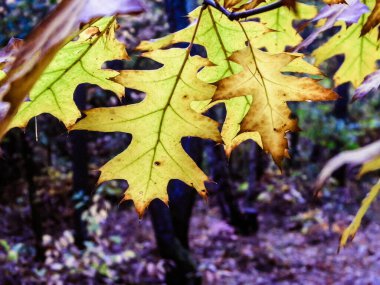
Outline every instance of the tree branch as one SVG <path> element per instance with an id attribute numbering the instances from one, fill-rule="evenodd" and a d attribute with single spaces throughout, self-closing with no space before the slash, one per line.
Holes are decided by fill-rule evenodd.
<path id="1" fill-rule="evenodd" d="M 264 6 L 241 12 L 232 12 L 228 10 L 213 0 L 204 0 L 204 5 L 213 7 L 214 8 L 218 10 L 228 17 L 231 21 L 249 17 L 255 15 L 259 14 L 276 9 L 281 7 L 285 4 L 285 0 L 280 0 Z"/>

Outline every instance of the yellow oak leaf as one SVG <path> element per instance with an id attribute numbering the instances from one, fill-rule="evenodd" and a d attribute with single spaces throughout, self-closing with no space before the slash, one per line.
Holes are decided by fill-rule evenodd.
<path id="1" fill-rule="evenodd" d="M 198 31 L 195 37 L 194 43 L 204 46 L 207 52 L 208 59 L 214 64 L 211 66 L 207 66 L 199 73 L 198 77 L 204 81 L 210 83 L 214 83 L 224 78 L 241 71 L 242 67 L 238 64 L 229 60 L 229 56 L 234 52 L 246 48 L 246 34 L 253 41 L 269 31 L 264 25 L 256 22 L 245 22 L 239 23 L 235 21 L 231 21 L 219 11 L 209 7 L 203 12 Z M 249 99 L 244 97 L 225 101 L 227 112 L 227 116 L 221 132 L 227 154 L 230 154 L 233 148 L 239 143 L 241 138 L 235 138 L 240 129 L 240 123 L 249 108 L 251 103 Z M 145 50 L 153 50 L 165 47 L 175 43 L 188 42 L 194 32 L 195 26 L 194 24 L 187 28 L 163 38 L 147 42 L 147 41 L 141 43 L 138 49 Z M 212 100 L 196 104 L 192 104 L 197 111 L 202 112 L 213 106 L 213 104 L 207 105 Z M 256 133 L 246 133 L 243 137 L 256 141 L 261 147 L 261 141 L 260 136 Z M 190 13 L 190 17 L 193 22 L 198 22 L 199 8 Z"/>
<path id="2" fill-rule="evenodd" d="M 299 130 L 296 119 L 292 118 L 290 110 L 287 105 L 287 102 L 294 101 L 314 101 L 335 100 L 338 96 L 333 91 L 325 88 L 318 84 L 317 80 L 304 77 L 301 78 L 282 74 L 281 70 L 299 56 L 287 53 L 275 54 L 268 53 L 252 48 L 248 47 L 235 53 L 229 58 L 233 61 L 243 66 L 244 70 L 242 72 L 224 79 L 218 83 L 218 87 L 212 101 L 226 100 L 237 97 L 244 96 L 252 96 L 252 103 L 246 115 L 242 121 L 240 133 L 247 133 L 257 132 L 260 134 L 264 150 L 270 153 L 277 164 L 280 165 L 284 157 L 288 157 L 288 145 L 286 137 L 286 132 Z"/>
<path id="3" fill-rule="evenodd" d="M 86 117 L 73 126 L 74 130 L 86 130 L 106 132 L 123 132 L 132 134 L 132 141 L 129 147 L 102 167 L 99 182 L 117 179 L 127 180 L 129 187 L 125 193 L 124 200 L 133 200 L 140 217 L 152 200 L 158 198 L 168 204 L 167 186 L 170 180 L 178 179 L 195 188 L 202 197 L 206 197 L 205 182 L 208 178 L 182 148 L 181 139 L 185 137 L 198 137 L 221 142 L 220 134 L 218 130 L 218 123 L 205 116 L 194 111 L 190 106 L 191 101 L 201 101 L 211 99 L 216 87 L 199 80 L 196 76 L 199 69 L 211 63 L 207 60 L 198 56 L 189 56 L 189 50 L 173 48 L 168 50 L 157 50 L 142 55 L 163 64 L 161 68 L 154 70 L 137 70 L 123 71 L 115 80 L 128 88 L 139 90 L 146 93 L 145 99 L 139 103 L 120 107 L 92 109 L 86 112 Z"/>
<path id="4" fill-rule="evenodd" d="M 24 46 L 14 55 L 16 60 L 11 63 L 6 75 L 0 82 L 0 96 L 5 104 L 9 105 L 9 109 L 6 112 L 5 116 L 0 119 L 0 139 L 6 133 L 13 118 L 37 81 L 41 76 L 44 71 L 64 45 L 71 39 L 76 36 L 80 23 L 86 23 L 90 20 L 94 20 L 104 16 L 110 16 L 118 14 L 133 14 L 140 13 L 144 11 L 143 5 L 137 0 L 128 0 L 124 1 L 116 0 L 110 0 L 102 4 L 102 9 L 98 9 L 100 0 L 96 0 L 78 1 L 68 0 L 62 1 L 54 1 L 58 3 L 48 16 L 44 18 L 28 36 L 25 40 Z"/>
<path id="5" fill-rule="evenodd" d="M 73 98 L 73 94 L 78 85 L 84 83 L 88 83 L 97 85 L 104 89 L 115 92 L 121 98 L 124 94 L 124 86 L 109 79 L 118 76 L 119 72 L 112 70 L 102 69 L 102 65 L 107 61 L 111 60 L 128 58 L 124 45 L 115 38 L 115 31 L 117 24 L 113 18 L 102 18 L 94 23 L 80 34 L 78 39 L 67 44 L 59 51 L 32 89 L 29 96 L 29 101 L 23 103 L 11 123 L 10 128 L 15 127 L 25 127 L 30 119 L 43 113 L 50 113 L 64 123 L 68 127 L 75 123 L 77 119 L 81 117 L 81 113 L 76 106 Z"/>
<path id="6" fill-rule="evenodd" d="M 377 70 L 376 61 L 380 59 L 380 53 L 378 47 L 378 31 L 375 29 L 366 34 L 361 37 L 361 30 L 365 23 L 369 15 L 363 15 L 359 20 L 358 24 L 354 24 L 349 27 L 342 23 L 342 29 L 327 42 L 314 51 L 312 55 L 316 58 L 316 66 L 328 59 L 337 55 L 344 55 L 344 61 L 335 74 L 334 79 L 337 86 L 350 81 L 356 89 L 367 76 Z M 372 8 L 374 4 L 374 0 L 367 0 L 366 4 Z"/>
<path id="7" fill-rule="evenodd" d="M 246 37 L 241 25 L 243 26 L 249 38 L 253 41 L 269 31 L 265 26 L 259 23 L 250 21 L 239 24 L 239 22 L 230 20 L 219 11 L 211 7 L 207 7 L 202 16 L 197 33 L 193 43 L 204 46 L 207 51 L 207 57 L 214 65 L 207 68 L 207 72 L 201 72 L 200 77 L 207 82 L 215 82 L 221 79 L 241 70 L 241 68 L 238 64 L 228 61 L 228 57 L 235 51 L 245 48 L 246 44 Z M 150 41 L 143 41 L 138 47 L 139 50 L 147 51 L 154 50 L 166 47 L 176 43 L 189 42 L 193 34 L 196 27 L 195 23 L 198 21 L 199 12 L 201 8 L 199 7 L 189 14 L 190 19 L 192 23 L 189 27 L 162 38 Z"/>
<path id="8" fill-rule="evenodd" d="M 292 10 L 287 7 L 283 7 L 253 16 L 255 18 L 259 18 L 262 23 L 266 25 L 266 27 L 274 31 L 274 32 L 266 34 L 252 41 L 251 39 L 253 45 L 258 48 L 266 48 L 267 51 L 274 53 L 279 53 L 285 51 L 287 46 L 291 46 L 292 47 L 298 45 L 302 40 L 302 38 L 293 26 L 293 22 L 298 19 L 311 19 L 317 15 L 317 10 L 315 6 L 305 4 L 301 3 L 297 3 L 297 14 Z M 275 1 L 267 1 L 270 3 Z"/>

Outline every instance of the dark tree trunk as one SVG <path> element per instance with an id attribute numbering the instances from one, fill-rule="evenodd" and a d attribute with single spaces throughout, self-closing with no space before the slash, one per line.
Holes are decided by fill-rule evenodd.
<path id="1" fill-rule="evenodd" d="M 169 197 L 169 208 L 160 201 L 156 200 L 152 202 L 149 208 L 154 228 L 157 244 L 162 257 L 174 262 L 173 266 L 168 266 L 166 272 L 166 283 L 170 285 L 194 285 L 201 284 L 201 279 L 197 272 L 197 264 L 191 256 L 189 250 L 188 234 L 190 221 L 192 210 L 196 195 L 196 191 L 182 182 L 178 181 L 170 182 L 168 189 Z M 165 3 L 171 32 L 184 28 L 188 25 L 186 6 L 186 1 L 180 0 L 166 0 Z M 193 157 L 198 164 L 201 160 L 202 148 L 201 143 L 191 139 L 186 139 L 183 144 L 185 149 L 189 155 Z"/>
<path id="2" fill-rule="evenodd" d="M 251 141 L 251 146 L 249 152 L 248 160 L 249 164 L 249 173 L 248 182 L 249 184 L 247 194 L 247 201 L 252 202 L 256 200 L 260 193 L 259 182 L 264 173 L 267 166 L 267 162 L 265 160 L 265 155 L 263 150 L 255 143 Z"/>
<path id="3" fill-rule="evenodd" d="M 337 87 L 336 90 L 340 97 L 335 103 L 333 111 L 333 116 L 337 118 L 338 119 L 347 120 L 348 118 L 348 113 L 349 95 L 349 91 L 350 85 L 348 82 Z"/>
<path id="4" fill-rule="evenodd" d="M 251 208 L 240 209 L 237 198 L 234 194 L 234 186 L 231 179 L 231 173 L 224 149 L 222 145 L 208 147 L 208 153 L 209 163 L 212 168 L 211 171 L 212 180 L 217 183 L 215 186 L 219 204 L 224 219 L 228 221 L 233 226 L 242 234 L 247 235 L 256 232 L 258 229 L 257 213 L 255 209 Z"/>
<path id="5" fill-rule="evenodd" d="M 73 201 L 75 205 L 74 214 L 74 232 L 75 244 L 82 249 L 84 248 L 84 243 L 87 238 L 87 230 L 86 225 L 82 219 L 82 215 L 85 209 L 87 208 L 89 199 L 89 186 L 88 163 L 87 136 L 86 131 L 75 131 L 70 134 L 70 138 L 72 151 L 73 189 Z M 80 110 L 84 110 L 86 105 L 86 99 L 87 87 L 84 85 L 80 85 L 76 90 L 74 94 L 74 99 L 76 104 Z"/>
<path id="6" fill-rule="evenodd" d="M 40 203 L 37 202 L 37 190 L 36 186 L 34 182 L 35 171 L 36 167 L 33 158 L 33 150 L 30 146 L 29 138 L 25 134 L 21 134 L 21 138 L 23 145 L 22 152 L 25 164 L 25 178 L 28 185 L 28 198 L 30 207 L 31 219 L 31 227 L 33 231 L 35 239 L 35 244 L 36 254 L 35 259 L 38 261 L 43 261 L 45 258 L 45 251 L 42 243 L 43 231 L 42 221 L 39 209 L 42 208 Z"/>
<path id="7" fill-rule="evenodd" d="M 333 116 L 338 120 L 348 121 L 349 114 L 348 109 L 349 101 L 349 97 L 350 83 L 346 83 L 337 87 L 336 90 L 340 97 L 335 103 L 334 108 L 332 112 Z M 347 167 L 343 166 L 337 170 L 333 173 L 333 177 L 336 178 L 340 186 L 344 186 L 346 182 L 346 173 Z M 336 155 L 341 152 L 343 147 L 344 143 L 338 136 L 335 140 L 335 147 L 332 151 L 330 155 L 332 156 Z"/>

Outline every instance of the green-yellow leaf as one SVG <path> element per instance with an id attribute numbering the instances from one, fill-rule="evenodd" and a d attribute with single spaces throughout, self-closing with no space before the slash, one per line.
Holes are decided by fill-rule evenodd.
<path id="1" fill-rule="evenodd" d="M 208 59 L 215 65 L 206 67 L 200 72 L 198 77 L 204 81 L 209 83 L 213 83 L 231 75 L 242 71 L 242 67 L 228 59 L 233 53 L 246 47 L 246 37 L 242 28 L 239 23 L 235 21 L 231 21 L 220 12 L 212 8 L 208 7 L 203 13 L 198 31 L 194 42 L 206 48 Z M 227 112 L 227 116 L 222 129 L 222 137 L 228 155 L 237 144 L 235 138 L 240 129 L 240 123 L 250 106 L 250 99 L 244 97 L 225 101 Z M 182 42 L 188 42 L 194 32 L 195 24 L 193 24 L 187 28 L 163 38 L 148 42 L 142 42 L 138 49 L 145 50 L 153 50 L 165 47 L 172 44 Z M 269 31 L 265 26 L 256 22 L 243 22 L 241 23 L 249 38 L 256 39 Z M 201 113 L 214 104 L 206 105 L 210 102 L 204 102 L 191 105 Z M 254 140 L 261 146 L 261 141 L 260 136 L 256 133 L 252 133 L 249 138 L 246 133 L 244 138 Z M 190 13 L 190 20 L 196 23 L 200 7 Z"/>
<path id="2" fill-rule="evenodd" d="M 203 13 L 199 27 L 194 42 L 205 47 L 207 51 L 207 57 L 216 66 L 207 67 L 207 72 L 203 71 L 199 75 L 205 82 L 215 82 L 237 72 L 241 71 L 241 67 L 235 63 L 228 60 L 228 57 L 234 52 L 246 47 L 246 37 L 240 25 L 237 21 L 231 21 L 218 10 L 208 7 Z M 188 27 L 184 29 L 160 39 L 149 41 L 144 41 L 139 45 L 138 49 L 143 50 L 154 50 L 166 47 L 173 44 L 183 42 L 189 42 L 194 32 L 198 18 L 199 12 L 201 8 L 199 7 L 189 14 L 190 19 L 193 23 Z M 250 21 L 251 22 L 242 22 L 241 24 L 247 32 L 248 37 L 254 40 L 270 31 L 265 26 L 259 23 Z"/>
<path id="3" fill-rule="evenodd" d="M 301 19 L 310 19 L 316 16 L 317 10 L 315 6 L 305 4 L 297 2 L 297 7 L 298 15 L 296 15 L 294 11 L 286 7 L 283 7 L 276 9 L 254 16 L 255 18 L 259 18 L 261 22 L 265 24 L 266 27 L 274 31 L 273 33 L 268 33 L 252 41 L 255 47 L 260 48 L 265 47 L 269 52 L 278 53 L 285 51 L 287 46 L 297 46 L 302 40 L 302 38 L 293 26 L 293 21 Z M 275 1 L 267 1 L 270 3 Z M 265 3 L 261 5 L 268 5 Z"/>
<path id="4" fill-rule="evenodd" d="M 170 180 L 178 179 L 193 187 L 204 197 L 207 196 L 204 183 L 209 179 L 186 153 L 181 144 L 181 138 L 189 136 L 221 141 L 217 122 L 194 111 L 190 106 L 191 101 L 210 100 L 215 90 L 214 86 L 201 81 L 196 76 L 199 69 L 210 64 L 208 60 L 197 56 L 190 57 L 187 49 L 173 49 L 167 50 L 158 50 L 144 54 L 145 57 L 152 59 L 163 64 L 162 68 L 154 70 L 132 71 L 123 71 L 115 80 L 127 87 L 147 93 L 145 99 L 139 103 L 121 107 L 93 109 L 87 112 L 86 117 L 74 126 L 74 130 L 83 129 L 106 132 L 123 132 L 132 134 L 132 142 L 128 148 L 101 168 L 100 182 L 116 179 L 123 179 L 128 181 L 129 187 L 125 193 L 124 199 L 133 201 L 138 212 L 141 216 L 152 200 L 156 198 L 168 203 L 167 187 Z"/>
<path id="5" fill-rule="evenodd" d="M 379 193 L 380 189 L 380 180 L 379 180 L 376 185 L 374 185 L 368 194 L 366 198 L 363 199 L 361 206 L 358 211 L 355 217 L 351 223 L 344 231 L 340 240 L 340 242 L 339 249 L 343 247 L 347 244 L 347 242 L 353 239 L 360 226 L 362 219 L 369 208 L 372 202 L 375 200 Z"/>
<path id="6" fill-rule="evenodd" d="M 320 64 L 324 61 L 336 55 L 344 55 L 344 61 L 334 76 L 335 81 L 337 86 L 350 81 L 356 89 L 359 86 L 366 76 L 377 70 L 376 61 L 380 59 L 380 53 L 378 47 L 378 30 L 374 29 L 361 37 L 361 31 L 368 17 L 368 14 L 362 16 L 358 23 L 347 28 L 343 23 L 341 30 L 326 43 L 314 51 L 313 55 L 316 59 L 316 65 Z M 364 2 L 371 8 L 374 6 L 374 0 L 368 0 Z"/>
<path id="7" fill-rule="evenodd" d="M 115 31 L 117 24 L 113 18 L 102 18 L 81 33 L 78 39 L 67 44 L 61 49 L 36 83 L 29 95 L 30 101 L 23 103 L 18 112 L 11 123 L 11 127 L 25 127 L 30 119 L 43 113 L 50 113 L 61 121 L 68 127 L 75 123 L 81 115 L 73 99 L 73 94 L 78 85 L 84 83 L 88 83 L 97 85 L 104 89 L 115 92 L 121 98 L 124 94 L 124 87 L 120 84 L 115 82 L 110 79 L 118 75 L 117 71 L 102 69 L 102 65 L 107 61 L 119 59 L 127 59 L 128 57 L 125 50 L 125 46 L 115 38 Z"/>

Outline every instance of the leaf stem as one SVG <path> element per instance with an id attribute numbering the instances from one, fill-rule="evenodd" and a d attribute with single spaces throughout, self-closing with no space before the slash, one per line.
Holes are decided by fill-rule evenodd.
<path id="1" fill-rule="evenodd" d="M 224 7 L 222 6 L 214 0 L 204 0 L 204 5 L 213 7 L 214 8 L 218 10 L 228 17 L 231 21 L 238 20 L 266 12 L 276 9 L 277 9 L 285 5 L 285 0 L 280 0 L 264 6 L 241 12 L 232 12 L 228 10 Z"/>
<path id="2" fill-rule="evenodd" d="M 250 50 L 250 52 L 254 61 L 255 67 L 256 65 L 256 70 L 259 75 L 265 92 L 265 96 L 267 101 L 267 104 L 270 108 L 271 116 L 271 120 L 273 128 L 275 128 L 274 120 L 273 115 L 273 107 L 270 101 L 270 99 L 267 87 L 265 82 L 264 77 L 261 71 L 259 66 L 249 37 L 248 34 L 243 25 L 241 22 L 238 22 L 247 40 L 247 44 Z"/>

